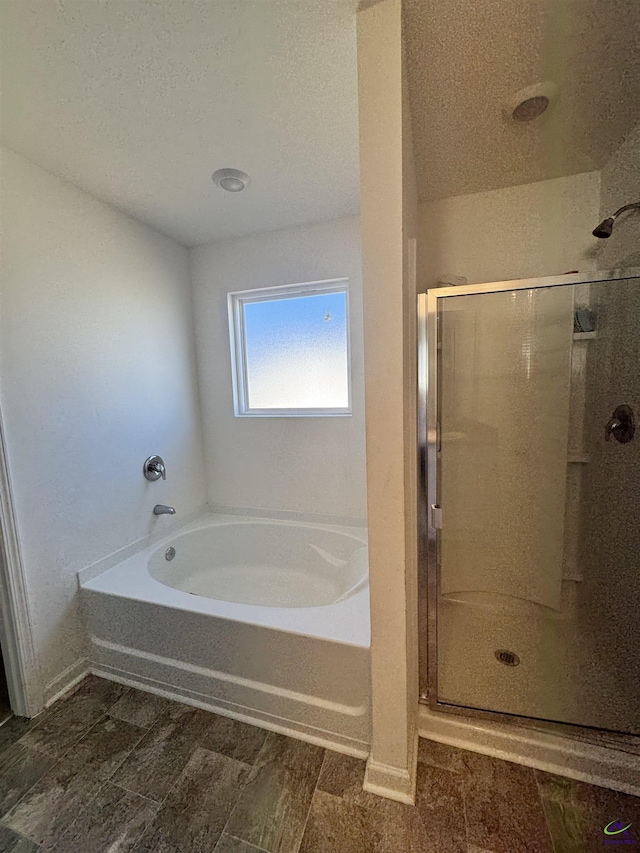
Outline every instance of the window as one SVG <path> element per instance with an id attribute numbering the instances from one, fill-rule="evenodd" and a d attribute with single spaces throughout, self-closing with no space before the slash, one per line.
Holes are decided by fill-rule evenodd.
<path id="1" fill-rule="evenodd" d="M 350 414 L 349 326 L 348 305 L 348 279 L 331 280 L 229 293 L 228 298 L 235 415 L 240 416 L 318 416 Z"/>

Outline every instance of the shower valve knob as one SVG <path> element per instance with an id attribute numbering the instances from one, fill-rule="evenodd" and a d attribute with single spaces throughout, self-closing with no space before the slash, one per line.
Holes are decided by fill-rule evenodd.
<path id="1" fill-rule="evenodd" d="M 147 458 L 143 467 L 143 473 L 146 479 L 150 481 L 156 481 L 161 478 L 166 481 L 166 468 L 163 460 L 159 455 L 154 455 Z"/>
<path id="2" fill-rule="evenodd" d="M 609 441 L 612 435 L 619 443 L 628 443 L 633 439 L 635 430 L 635 421 L 632 409 L 628 406 L 622 405 L 616 408 L 611 418 L 606 425 L 605 430 L 605 441 Z"/>

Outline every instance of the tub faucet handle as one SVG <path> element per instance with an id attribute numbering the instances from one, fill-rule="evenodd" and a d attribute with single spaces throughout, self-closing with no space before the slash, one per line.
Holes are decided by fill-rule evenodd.
<path id="1" fill-rule="evenodd" d="M 164 461 L 159 455 L 154 455 L 146 458 L 143 468 L 143 473 L 146 479 L 150 481 L 155 481 L 161 478 L 166 481 L 166 470 Z"/>

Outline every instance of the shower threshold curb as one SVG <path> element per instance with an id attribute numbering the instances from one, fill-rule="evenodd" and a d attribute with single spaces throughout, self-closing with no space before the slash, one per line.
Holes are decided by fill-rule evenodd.
<path id="1" fill-rule="evenodd" d="M 432 710 L 420 704 L 418 711 L 418 730 L 421 737 L 459 748 L 484 754 L 530 767 L 640 797 L 640 756 L 634 753 L 584 742 L 570 737 L 535 729 L 479 720 Z"/>

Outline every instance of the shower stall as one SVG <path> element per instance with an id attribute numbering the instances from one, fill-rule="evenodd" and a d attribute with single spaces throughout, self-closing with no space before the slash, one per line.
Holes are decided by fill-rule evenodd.
<path id="1" fill-rule="evenodd" d="M 546 721 L 639 736 L 640 732 L 640 430 L 640 274 L 634 272 L 598 273 L 432 289 L 419 297 L 420 438 L 423 481 L 421 492 L 421 700 L 433 709 L 510 722 Z"/>

